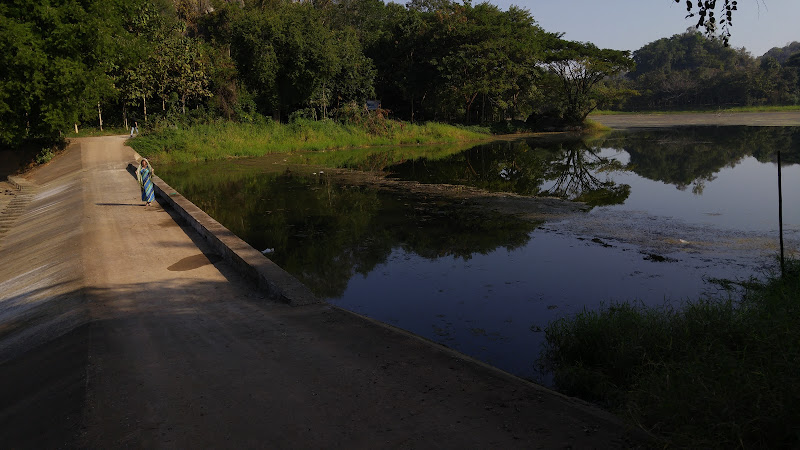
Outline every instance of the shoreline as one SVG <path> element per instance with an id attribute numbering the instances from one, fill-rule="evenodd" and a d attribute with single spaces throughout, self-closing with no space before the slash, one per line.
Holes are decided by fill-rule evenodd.
<path id="1" fill-rule="evenodd" d="M 176 218 L 162 197 L 149 209 L 137 200 L 140 189 L 128 170 L 134 150 L 123 146 L 124 137 L 76 139 L 63 155 L 25 175 L 32 185 L 30 200 L 8 233 L 0 238 L 0 258 L 17 263 L 0 266 L 0 283 L 4 288 L 0 303 L 0 342 L 6 346 L 0 369 L 0 417 L 10 418 L 0 429 L 0 440 L 14 446 L 110 448 L 127 445 L 198 447 L 248 446 L 259 442 L 277 446 L 326 447 L 332 442 L 349 447 L 380 445 L 418 448 L 428 446 L 528 448 L 537 447 L 637 447 L 647 438 L 606 411 L 518 378 L 419 337 L 320 302 L 295 307 L 270 301 L 258 285 L 229 264 L 187 221 Z M 45 271 L 49 260 L 62 262 Z M 42 423 L 48 423 L 48 433 L 41 433 Z"/>

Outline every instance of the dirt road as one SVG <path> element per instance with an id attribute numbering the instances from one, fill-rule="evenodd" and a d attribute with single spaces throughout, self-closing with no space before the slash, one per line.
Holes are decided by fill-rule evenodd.
<path id="1" fill-rule="evenodd" d="M 323 304 L 294 307 L 265 301 L 259 291 L 208 249 L 196 233 L 160 205 L 144 208 L 135 179 L 125 169 L 135 155 L 121 137 L 75 139 L 67 152 L 19 181 L 24 187 L 5 208 L 6 230 L 0 236 L 0 440 L 8 448 L 119 448 L 621 448 L 632 444 L 628 430 L 614 417 L 584 403 L 541 388 L 409 334 Z"/>
<path id="2" fill-rule="evenodd" d="M 593 121 L 597 122 L 612 128 L 641 128 L 697 125 L 714 126 L 800 126 L 800 111 L 788 111 L 784 112 L 755 112 L 751 113 L 743 112 L 732 113 L 728 112 L 710 113 L 640 114 L 594 115 L 588 117 Z"/>

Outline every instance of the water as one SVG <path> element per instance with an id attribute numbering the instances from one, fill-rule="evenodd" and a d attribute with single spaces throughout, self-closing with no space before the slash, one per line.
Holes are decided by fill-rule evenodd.
<path id="1" fill-rule="evenodd" d="M 300 155 L 305 163 L 339 156 L 349 167 L 379 169 L 399 180 L 468 185 L 487 190 L 525 195 L 558 195 L 592 204 L 590 211 L 547 222 L 532 222 L 511 216 L 465 208 L 459 199 L 348 182 L 328 171 L 265 158 L 162 168 L 160 174 L 174 187 L 258 250 L 272 249 L 271 258 L 329 302 L 416 333 L 521 376 L 542 381 L 534 366 L 548 322 L 605 303 L 627 300 L 649 304 L 676 303 L 706 295 L 727 295 L 713 279 L 743 279 L 764 274 L 777 252 L 777 166 L 773 163 L 775 150 L 782 150 L 785 237 L 790 254 L 800 248 L 800 209 L 795 196 L 800 192 L 800 133 L 797 129 L 728 127 L 618 133 L 596 141 L 525 139 L 465 149 L 426 151 L 427 158 L 416 158 L 407 150 L 368 152 Z"/>

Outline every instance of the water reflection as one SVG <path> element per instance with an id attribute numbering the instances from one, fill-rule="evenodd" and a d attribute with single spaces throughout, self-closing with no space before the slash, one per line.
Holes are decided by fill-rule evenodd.
<path id="1" fill-rule="evenodd" d="M 643 178 L 671 184 L 681 191 L 691 187 L 691 192 L 700 195 L 707 184 L 715 179 L 715 174 L 725 168 L 735 167 L 743 158 L 750 156 L 761 162 L 775 162 L 776 150 L 784 151 L 784 165 L 800 164 L 800 131 L 795 127 L 676 127 L 667 129 L 614 132 L 602 138 L 531 138 L 478 146 L 463 152 L 433 160 L 423 157 L 388 166 L 382 169 L 398 178 L 426 183 L 464 184 L 492 191 L 531 195 L 552 195 L 585 202 L 592 206 L 622 204 L 630 194 L 630 185 L 618 182 L 618 175 L 631 172 Z M 608 149 L 626 153 L 626 157 L 614 158 L 605 155 L 603 151 Z"/>
<path id="2" fill-rule="evenodd" d="M 525 377 L 534 377 L 533 366 L 547 321 L 605 301 L 637 299 L 650 304 L 694 298 L 717 288 L 705 282 L 710 278 L 746 278 L 755 274 L 775 251 L 777 220 L 775 151 L 782 150 L 787 248 L 796 253 L 800 234 L 800 213 L 790 195 L 800 192 L 800 130 L 793 128 L 709 127 L 612 133 L 599 139 L 526 138 L 469 148 L 456 147 L 373 149 L 288 155 L 283 163 L 253 159 L 160 168 L 166 181 L 258 250 L 270 250 L 269 257 L 309 286 L 318 295 L 340 306 L 397 325 Z M 299 163 L 379 171 L 398 179 L 434 184 L 465 185 L 490 191 L 539 196 L 556 195 L 595 206 L 590 212 L 556 223 L 539 224 L 487 210 L 471 210 L 452 198 L 348 184 L 318 168 L 292 165 Z"/>
<path id="3" fill-rule="evenodd" d="M 573 146 L 560 152 L 559 158 L 548 165 L 546 179 L 554 181 L 551 187 L 547 190 L 548 194 L 572 200 L 581 201 L 593 206 L 623 204 L 630 194 L 630 184 L 618 184 L 610 178 L 600 179 L 600 174 L 609 174 L 615 172 L 622 172 L 626 170 L 625 166 L 618 160 L 600 155 L 599 149 L 587 147 L 581 140 L 581 147 Z"/>
<path id="4" fill-rule="evenodd" d="M 455 184 L 466 185 L 494 192 L 505 192 L 533 196 L 557 196 L 565 199 L 583 201 L 593 206 L 622 203 L 630 192 L 630 186 L 619 185 L 605 175 L 626 169 L 617 160 L 600 156 L 596 150 L 580 139 L 556 140 L 523 139 L 515 141 L 493 143 L 474 147 L 460 153 L 437 159 L 419 158 L 386 167 L 385 171 L 392 177 L 432 184 Z"/>
<path id="5" fill-rule="evenodd" d="M 218 167 L 213 171 L 204 171 L 196 166 L 189 170 L 171 166 L 162 170 L 162 175 L 176 189 L 256 249 L 268 252 L 271 259 L 283 268 L 296 276 L 322 298 L 337 298 L 341 296 L 351 278 L 357 274 L 365 275 L 387 260 L 394 248 L 427 258 L 450 257 L 464 260 L 502 248 L 510 250 L 525 245 L 536 224 L 509 216 L 492 214 L 467 208 L 453 200 L 382 192 L 365 187 L 344 185 L 336 182 L 327 174 L 303 175 L 288 170 L 281 173 L 267 173 L 237 172 Z"/>
<path id="6" fill-rule="evenodd" d="M 751 127 L 682 127 L 669 129 L 647 130 L 629 133 L 614 132 L 608 139 L 597 142 L 598 146 L 623 150 L 630 155 L 630 160 L 626 167 L 642 177 L 670 184 L 683 191 L 691 185 L 693 194 L 702 194 L 704 186 L 715 179 L 715 174 L 726 167 L 735 167 L 743 158 L 751 156 L 762 162 L 775 162 L 776 151 L 791 152 L 792 156 L 785 164 L 798 164 L 800 157 L 800 131 L 792 127 L 755 128 Z"/>

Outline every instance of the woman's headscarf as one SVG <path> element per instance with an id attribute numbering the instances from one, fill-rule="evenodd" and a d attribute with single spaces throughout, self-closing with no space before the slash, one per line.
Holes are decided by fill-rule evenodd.
<path id="1" fill-rule="evenodd" d="M 136 169 L 136 173 L 137 179 L 141 187 L 143 185 L 143 181 L 141 173 L 142 167 L 142 162 L 146 162 L 150 173 L 151 178 L 154 174 L 154 170 L 152 166 L 148 160 L 144 158 L 142 158 L 139 162 L 138 168 Z"/>

